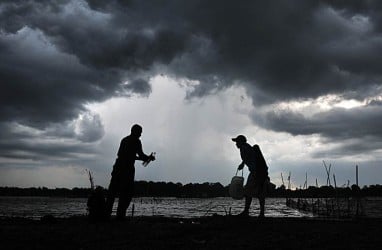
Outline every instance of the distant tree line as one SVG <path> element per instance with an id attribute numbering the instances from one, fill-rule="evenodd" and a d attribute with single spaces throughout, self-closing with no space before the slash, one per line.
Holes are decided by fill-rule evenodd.
<path id="1" fill-rule="evenodd" d="M 228 186 L 224 187 L 221 183 L 209 183 L 197 184 L 191 183 L 184 185 L 180 183 L 166 182 L 136 181 L 134 185 L 134 193 L 135 197 L 182 197 L 189 198 L 193 197 L 198 198 L 202 198 L 223 197 L 228 196 Z M 88 197 L 92 191 L 90 188 L 75 188 L 71 189 L 65 188 L 59 188 L 51 189 L 44 187 L 19 188 L 17 187 L 0 187 L 0 196 L 36 196 L 59 197 Z M 104 191 L 106 196 L 107 189 L 105 189 Z"/>
<path id="2" fill-rule="evenodd" d="M 208 183 L 208 182 L 201 184 L 195 183 L 191 183 L 184 185 L 180 183 L 166 182 L 136 181 L 134 188 L 135 197 L 172 197 L 195 198 L 202 198 L 225 197 L 229 197 L 228 190 L 229 186 L 224 186 L 219 183 Z M 364 186 L 362 189 L 355 185 L 350 187 L 342 188 L 335 188 L 331 186 L 325 186 L 317 187 L 311 186 L 306 189 L 301 189 L 291 190 L 287 189 L 282 185 L 267 195 L 273 197 L 335 197 L 364 196 L 382 196 L 382 185 L 376 185 Z M 19 188 L 17 187 L 0 187 L 0 196 L 37 196 L 60 197 L 88 197 L 92 190 L 89 188 L 74 188 L 70 189 L 66 188 L 59 188 L 51 189 L 44 187 Z M 107 191 L 106 189 L 105 189 L 105 196 Z"/>
<path id="3" fill-rule="evenodd" d="M 362 197 L 370 196 L 382 196 L 382 185 L 375 185 L 365 186 L 361 188 L 355 184 L 350 187 L 344 187 L 322 186 L 318 187 L 314 186 L 310 186 L 305 189 L 299 189 L 291 190 L 287 189 L 282 185 L 276 189 L 272 195 L 279 197 L 297 197 L 316 198 L 323 197 L 321 198 L 328 197 L 341 197 L 364 196 Z"/>
<path id="4" fill-rule="evenodd" d="M 32 187 L 28 188 L 8 187 L 0 187 L 0 196 L 36 196 L 59 197 L 86 197 L 90 194 L 91 190 L 90 188 L 75 188 L 71 189 L 65 188 L 61 188 L 49 189 L 45 187 Z"/>

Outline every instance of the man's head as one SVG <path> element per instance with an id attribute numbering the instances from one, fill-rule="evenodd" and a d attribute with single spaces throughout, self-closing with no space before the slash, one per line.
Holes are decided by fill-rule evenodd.
<path id="1" fill-rule="evenodd" d="M 247 140 L 245 136 L 243 135 L 239 135 L 235 138 L 232 138 L 232 141 L 236 142 L 236 146 L 239 148 L 244 144 L 248 141 Z"/>
<path id="2" fill-rule="evenodd" d="M 142 132 L 142 127 L 140 125 L 136 124 L 134 124 L 131 129 L 131 135 L 132 135 L 138 138 L 141 136 Z"/>

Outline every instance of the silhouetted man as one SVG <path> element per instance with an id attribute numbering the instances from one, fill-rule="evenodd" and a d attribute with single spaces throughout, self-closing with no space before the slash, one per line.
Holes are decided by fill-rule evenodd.
<path id="1" fill-rule="evenodd" d="M 141 141 L 139 139 L 142 133 L 142 127 L 136 124 L 132 126 L 130 135 L 122 139 L 118 152 L 118 157 L 113 167 L 111 182 L 110 182 L 106 204 L 107 214 L 109 216 L 111 215 L 115 197 L 119 192 L 119 201 L 117 211 L 117 219 L 125 219 L 126 211 L 132 199 L 133 195 L 135 168 L 134 164 L 136 160 L 148 161 L 149 160 L 155 160 L 154 156 L 149 156 L 143 153 Z"/>
<path id="2" fill-rule="evenodd" d="M 268 173 L 268 168 L 264 158 L 258 145 L 254 145 L 253 147 L 247 143 L 246 136 L 240 135 L 235 138 L 232 138 L 232 141 L 236 142 L 236 146 L 240 149 L 240 154 L 242 159 L 242 163 L 237 167 L 240 171 L 246 164 L 250 172 L 248 176 L 246 185 L 245 186 L 245 206 L 244 211 L 239 216 L 248 216 L 250 207 L 252 201 L 252 197 L 256 197 L 259 199 L 260 207 L 260 212 L 259 217 L 264 217 L 265 203 L 266 187 L 269 180 Z"/>

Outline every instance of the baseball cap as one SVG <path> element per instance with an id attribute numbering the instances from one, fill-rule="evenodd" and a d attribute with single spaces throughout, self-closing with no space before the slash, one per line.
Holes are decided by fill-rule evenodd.
<path id="1" fill-rule="evenodd" d="M 239 135 L 235 138 L 232 138 L 232 141 L 237 142 L 246 142 L 247 140 L 245 136 L 243 135 Z"/>

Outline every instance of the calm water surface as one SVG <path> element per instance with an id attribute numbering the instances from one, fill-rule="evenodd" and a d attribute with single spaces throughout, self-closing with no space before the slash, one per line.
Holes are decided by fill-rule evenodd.
<path id="1" fill-rule="evenodd" d="M 130 217 L 134 206 L 134 216 L 155 216 L 178 217 L 189 218 L 213 215 L 211 214 L 226 215 L 231 211 L 231 214 L 238 214 L 243 210 L 244 204 L 244 200 L 235 200 L 226 197 L 222 198 L 201 199 L 191 198 L 134 198 L 127 212 Z M 49 214 L 61 218 L 87 214 L 86 198 L 71 198 L 49 197 L 0 197 L 0 217 L 24 217 L 38 219 L 42 216 Z M 266 216 L 277 217 L 311 217 L 312 215 L 300 212 L 290 208 L 285 205 L 285 199 L 275 198 L 266 199 Z M 251 207 L 251 215 L 256 216 L 259 211 L 259 205 L 257 199 L 254 199 Z M 117 203 L 115 201 L 113 214 L 115 214 Z"/>

